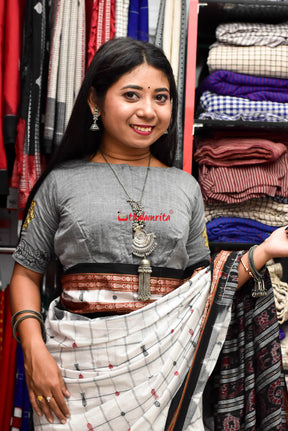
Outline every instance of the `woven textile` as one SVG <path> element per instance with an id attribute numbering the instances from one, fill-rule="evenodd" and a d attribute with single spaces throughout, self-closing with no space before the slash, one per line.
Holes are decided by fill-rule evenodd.
<path id="1" fill-rule="evenodd" d="M 76 431 L 80 429 L 123 430 L 163 430 L 171 398 L 180 385 L 189 368 L 198 340 L 202 314 L 205 308 L 210 286 L 210 272 L 204 269 L 191 280 L 158 301 L 128 315 L 94 319 L 85 319 L 67 312 L 56 310 L 55 303 L 51 304 L 46 324 L 48 337 L 47 347 L 61 367 L 65 382 L 72 396 L 66 402 L 73 413 L 66 425 L 60 425 L 63 430 Z M 204 372 L 210 374 L 224 340 L 229 318 L 218 329 L 213 355 Z M 53 426 L 42 417 L 34 416 L 34 426 L 37 431 L 52 430 Z"/>
<path id="2" fill-rule="evenodd" d="M 200 89 L 200 95 L 205 91 L 209 91 L 217 94 L 245 98 L 256 101 L 265 100 L 269 100 L 275 102 L 285 103 L 288 102 L 288 80 L 272 78 L 260 77 L 250 75 L 240 74 L 223 70 L 219 70 L 210 74 L 202 81 Z"/>
<path id="3" fill-rule="evenodd" d="M 163 33 L 163 43 L 162 47 L 166 56 L 170 62 L 173 70 L 176 83 L 177 83 L 178 79 L 179 56 L 180 44 L 181 22 L 181 16 L 182 4 L 181 0 L 171 1 L 173 0 L 167 0 L 165 6 L 164 24 Z"/>
<path id="4" fill-rule="evenodd" d="M 268 267 L 269 272 L 274 293 L 278 322 L 282 324 L 286 321 L 288 321 L 288 283 L 282 280 L 281 280 L 283 272 L 281 263 L 275 263 L 273 260 L 268 262 L 267 269 Z M 286 358 L 286 363 L 288 362 L 288 358 Z"/>
<path id="5" fill-rule="evenodd" d="M 60 143 L 72 109 L 75 98 L 77 95 L 85 73 L 86 26 L 85 15 L 85 0 L 68 2 L 61 0 L 55 0 L 55 8 L 54 23 L 51 47 L 50 51 L 48 85 L 46 107 L 44 131 L 44 137 L 45 153 L 52 153 L 56 147 Z"/>
<path id="6" fill-rule="evenodd" d="M 209 51 L 207 62 L 209 68 L 209 72 L 211 73 L 217 70 L 226 70 L 245 74 L 270 77 L 288 79 L 288 46 L 284 45 L 280 45 L 274 48 L 263 46 L 240 47 L 232 46 L 219 45 L 215 47 L 211 47 Z"/>
<path id="7" fill-rule="evenodd" d="M 148 0 L 130 0 L 128 16 L 128 23 L 127 36 L 131 37 L 137 40 L 141 40 L 147 42 L 149 41 L 149 29 L 148 6 Z"/>
<path id="8" fill-rule="evenodd" d="M 242 98 L 218 95 L 205 90 L 200 99 L 200 104 L 204 112 L 200 113 L 199 118 L 204 119 L 235 120 L 253 121 L 288 122 L 288 104 L 268 101 L 254 101 Z"/>
<path id="9" fill-rule="evenodd" d="M 233 22 L 218 25 L 216 32 L 216 37 L 218 41 L 229 45 L 244 46 L 250 46 L 254 45 L 261 46 L 275 47 L 279 45 L 288 45 L 288 23 L 271 24 L 265 23 Z"/>
<path id="10" fill-rule="evenodd" d="M 204 139 L 199 141 L 194 156 L 195 160 L 200 164 L 204 164 L 214 166 L 235 166 L 261 164 L 275 161 L 279 159 L 284 153 L 288 151 L 286 145 L 263 139 L 252 138 L 248 139 L 234 137 L 236 138 L 210 139 Z"/>
<path id="11" fill-rule="evenodd" d="M 26 3 L 26 8 L 24 24 L 23 45 L 21 63 L 21 76 L 22 80 L 21 93 L 21 103 L 17 128 L 16 153 L 16 158 L 13 171 L 11 186 L 17 188 L 19 192 L 19 200 L 18 204 L 19 208 L 24 208 L 30 192 L 32 188 L 42 172 L 40 149 L 42 142 L 42 117 L 44 112 L 43 99 L 43 92 L 45 89 L 48 56 L 47 55 L 47 37 L 48 3 L 46 0 L 28 0 Z"/>
<path id="12" fill-rule="evenodd" d="M 233 203 L 228 204 L 224 202 L 205 202 L 205 217 L 206 223 L 218 217 L 240 217 L 255 220 L 261 223 L 276 227 L 283 225 L 288 224 L 288 204 L 277 202 L 274 198 L 264 197 L 262 198 L 255 198 L 244 201 L 240 205 L 237 203 L 231 204 Z"/>
<path id="13" fill-rule="evenodd" d="M 32 411 L 25 379 L 24 359 L 22 349 L 20 344 L 18 344 L 16 350 L 16 374 L 14 391 L 13 412 L 11 419 L 11 431 L 27 431 L 31 430 L 32 415 Z"/>
<path id="14" fill-rule="evenodd" d="M 98 0 L 93 2 L 92 16 L 90 26 L 90 32 L 88 44 L 88 60 L 87 62 L 89 66 L 95 54 L 101 45 L 111 39 L 115 37 L 115 0 L 110 0 L 106 1 L 102 0 Z"/>
<path id="15" fill-rule="evenodd" d="M 209 270 L 203 269 L 176 290 L 144 308 L 124 316 L 105 317 L 90 319 L 73 314 L 57 308 L 57 299 L 51 303 L 46 323 L 48 338 L 47 347 L 60 365 L 65 382 L 72 396 L 66 402 L 73 413 L 66 425 L 59 425 L 63 431 L 84 429 L 152 431 L 203 430 L 202 395 L 207 382 L 216 379 L 219 395 L 210 399 L 216 402 L 215 410 L 217 429 L 225 430 L 225 423 L 232 420 L 240 425 L 232 429 L 239 430 L 249 421 L 248 431 L 288 430 L 285 424 L 284 391 L 280 344 L 275 321 L 275 309 L 271 285 L 267 284 L 268 298 L 251 299 L 250 289 L 242 289 L 236 296 L 236 307 L 231 307 L 237 284 L 238 265 L 242 252 L 223 251 L 213 258 L 212 278 Z M 44 417 L 34 416 L 35 431 L 55 430 L 58 424 L 49 424 Z M 183 396 L 176 410 L 171 406 L 168 412 L 172 397 L 181 385 L 189 369 L 185 387 L 180 389 Z M 251 324 L 257 331 L 255 344 L 246 346 L 244 339 L 250 336 Z M 236 398 L 227 390 L 233 384 L 231 375 L 237 390 Z M 247 357 L 251 362 L 249 368 L 242 366 Z M 239 318 L 239 310 L 245 311 L 245 320 Z M 237 361 L 227 361 L 227 357 L 237 356 Z M 213 370 L 218 357 L 217 375 Z M 245 347 L 249 347 L 244 358 L 242 352 Z M 248 383 L 243 394 L 243 380 Z M 256 394 L 256 404 L 250 403 Z M 249 411 L 244 411 L 246 402 L 249 406 Z M 228 330 L 229 337 L 226 344 L 225 338 Z M 231 403 L 231 399 L 237 403 L 237 408 Z M 266 377 L 273 369 L 270 380 Z M 279 395 L 274 397 L 269 396 L 271 392 Z M 247 335 L 245 322 L 249 323 Z M 263 410 L 262 399 L 267 407 Z M 264 318 L 269 312 L 269 320 Z M 225 412 L 221 407 L 225 402 Z M 257 378 L 251 381 L 253 374 Z"/>
<path id="16" fill-rule="evenodd" d="M 207 223 L 207 233 L 209 241 L 215 241 L 237 243 L 237 242 L 258 244 L 265 240 L 278 226 L 270 226 L 251 219 L 236 217 L 218 217 Z"/>
<path id="17" fill-rule="evenodd" d="M 242 430 L 249 431 L 287 431 L 287 391 L 284 380 L 279 333 L 279 329 L 273 291 L 267 270 L 266 275 L 266 284 L 267 296 L 256 299 L 251 298 L 250 289 L 253 281 L 240 290 L 236 292 L 233 304 L 231 321 L 224 346 L 213 376 L 210 381 L 212 390 L 211 396 L 216 404 L 213 408 L 215 420 L 214 431 L 233 430 L 238 431 Z"/>
<path id="18" fill-rule="evenodd" d="M 116 0 L 115 5 L 115 37 L 126 37 L 127 35 L 128 22 L 129 4 L 129 0 Z"/>
<path id="19" fill-rule="evenodd" d="M 278 161 L 265 164 L 241 166 L 226 168 L 228 167 L 216 167 L 204 165 L 199 165 L 199 180 L 204 200 L 216 200 L 229 203 L 241 202 L 253 198 L 267 195 L 272 197 L 277 196 L 288 197 L 287 152 L 277 160 Z"/>
<path id="20" fill-rule="evenodd" d="M 155 45 L 161 48 L 162 48 L 163 44 L 163 35 L 164 27 L 165 7 L 165 0 L 160 0 L 160 3 L 158 17 L 155 35 Z"/>
<path id="21" fill-rule="evenodd" d="M 177 129 L 178 137 L 178 144 L 176 149 L 175 164 L 178 168 L 182 168 L 183 162 L 183 131 L 184 129 L 183 120 L 185 89 L 186 43 L 187 14 L 186 7 L 186 0 L 181 0 L 173 1 L 171 0 L 167 1 L 161 0 L 159 11 L 158 20 L 155 38 L 155 45 L 163 49 L 164 52 L 171 64 L 177 86 L 178 94 L 178 108 L 177 119 L 178 125 Z"/>

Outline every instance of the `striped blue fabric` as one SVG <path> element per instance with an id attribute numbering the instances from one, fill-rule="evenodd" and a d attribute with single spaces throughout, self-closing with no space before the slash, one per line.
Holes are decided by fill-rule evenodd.
<path id="1" fill-rule="evenodd" d="M 200 89 L 200 94 L 207 91 L 221 95 L 225 95 L 244 98 L 255 101 L 262 101 L 267 100 L 280 103 L 284 103 L 288 102 L 288 80 L 284 79 L 261 77 L 237 73 L 224 70 L 218 70 L 207 76 L 202 83 Z"/>
<path id="2" fill-rule="evenodd" d="M 209 241 L 233 242 L 234 243 L 240 242 L 249 243 L 253 243 L 258 244 L 265 240 L 277 227 L 264 224 L 255 220 L 237 217 L 220 217 L 207 223 L 207 233 Z"/>
<path id="3" fill-rule="evenodd" d="M 148 42 L 149 40 L 149 30 L 148 7 L 148 0 L 130 0 L 128 19 L 128 26 L 127 35 L 137 40 Z"/>

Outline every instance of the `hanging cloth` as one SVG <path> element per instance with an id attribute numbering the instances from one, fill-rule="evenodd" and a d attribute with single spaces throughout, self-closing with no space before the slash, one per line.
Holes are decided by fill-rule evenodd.
<path id="1" fill-rule="evenodd" d="M 10 422 L 13 406 L 13 396 L 15 377 L 16 347 L 18 345 L 13 337 L 11 323 L 11 314 L 9 302 L 9 286 L 6 286 L 4 293 L 4 330 L 3 339 L 4 353 L 1 357 L 0 365 L 1 373 L 0 398 L 2 402 L 0 404 L 0 430 L 10 430 Z"/>
<path id="2" fill-rule="evenodd" d="M 96 0 L 93 5 L 90 30 L 90 33 L 88 45 L 88 66 L 89 66 L 95 54 L 101 45 L 115 36 L 115 0 Z"/>
<path id="3" fill-rule="evenodd" d="M 47 46 L 47 23 L 48 15 L 47 11 L 48 7 L 47 0 L 27 0 L 26 5 L 21 66 L 22 91 L 21 95 L 20 118 L 17 125 L 16 156 L 11 183 L 12 187 L 18 188 L 19 192 L 19 208 L 24 208 L 29 194 L 32 188 L 42 171 L 40 151 L 42 128 L 42 119 L 44 108 L 44 99 L 46 78 L 48 54 L 46 50 Z"/>
<path id="4" fill-rule="evenodd" d="M 3 122 L 3 136 L 7 159 L 8 177 L 12 177 L 12 171 L 15 155 L 15 145 L 16 139 L 18 114 L 20 98 L 20 77 L 19 66 L 21 54 L 22 38 L 23 26 L 25 7 L 25 0 L 10 0 L 5 3 L 5 43 L 3 55 L 3 92 L 2 96 Z"/>
<path id="5" fill-rule="evenodd" d="M 177 120 L 178 124 L 177 128 L 178 140 L 178 144 L 176 150 L 174 165 L 182 169 L 183 161 L 183 131 L 184 127 L 183 123 L 184 111 L 185 83 L 186 36 L 187 20 L 186 0 L 161 0 L 159 11 L 157 28 L 155 38 L 155 45 L 163 49 L 164 52 L 171 64 L 177 86 L 178 96 L 178 105 Z"/>
<path id="6" fill-rule="evenodd" d="M 4 145 L 3 134 L 2 129 L 3 131 L 3 118 L 2 101 L 1 99 L 0 108 L 0 197 L 4 195 L 6 201 L 6 196 L 8 193 L 8 182 L 7 161 L 6 154 Z M 4 57 L 4 44 L 5 38 L 4 40 L 5 18 L 5 2 L 1 0 L 0 5 L 0 57 L 1 65 L 3 65 Z M 0 77 L 0 94 L 4 93 L 3 92 L 3 77 L 1 72 Z"/>
<path id="7" fill-rule="evenodd" d="M 85 46 L 86 34 L 85 0 L 76 1 L 55 0 L 54 5 L 54 24 L 50 54 L 49 65 L 49 71 L 45 119 L 44 136 L 44 149 L 47 154 L 51 154 L 60 143 L 72 110 L 74 102 L 79 90 L 85 74 Z"/>
<path id="8" fill-rule="evenodd" d="M 127 37 L 128 25 L 129 2 L 129 0 L 118 0 L 116 1 L 115 10 L 115 37 Z"/>
<path id="9" fill-rule="evenodd" d="M 164 26 L 165 6 L 165 0 L 161 0 L 159 8 L 158 18 L 157 23 L 155 35 L 155 46 L 162 48 L 163 46 L 163 36 Z"/>
<path id="10" fill-rule="evenodd" d="M 148 42 L 149 40 L 149 30 L 148 7 L 148 0 L 130 0 L 128 20 L 128 30 L 127 35 L 134 39 L 143 41 Z"/>
<path id="11" fill-rule="evenodd" d="M 31 430 L 32 414 L 32 410 L 29 398 L 25 377 L 24 361 L 22 349 L 20 344 L 17 344 L 16 351 L 16 373 L 14 390 L 14 394 L 13 411 L 11 419 L 11 424 L 12 430 L 16 430 L 27 431 Z"/>

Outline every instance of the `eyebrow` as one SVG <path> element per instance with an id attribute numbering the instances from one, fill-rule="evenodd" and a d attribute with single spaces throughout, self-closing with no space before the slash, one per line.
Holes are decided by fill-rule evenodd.
<path id="1" fill-rule="evenodd" d="M 143 90 L 143 87 L 137 86 L 138 85 L 134 85 L 130 84 L 132 85 L 128 85 L 121 88 L 121 90 L 126 89 L 132 88 L 133 89 L 139 90 Z M 160 92 L 164 91 L 169 93 L 169 90 L 165 87 L 161 87 L 163 88 L 157 88 L 156 87 L 155 92 Z"/>

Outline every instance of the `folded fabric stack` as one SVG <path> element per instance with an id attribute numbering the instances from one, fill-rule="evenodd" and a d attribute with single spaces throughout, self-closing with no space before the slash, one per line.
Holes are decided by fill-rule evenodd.
<path id="1" fill-rule="evenodd" d="M 209 241 L 260 243 L 278 227 L 288 223 L 288 174 L 287 170 L 288 156 L 288 146 L 282 143 L 260 138 L 228 138 L 212 138 L 199 141 L 195 155 L 195 160 L 199 166 L 199 180 L 205 204 L 205 214 Z"/>
<path id="2" fill-rule="evenodd" d="M 200 88 L 200 106 L 203 111 L 198 117 L 202 119 L 236 120 L 253 121 L 288 121 L 287 95 L 288 79 L 288 23 L 274 24 L 250 23 L 226 23 L 218 26 L 216 30 L 216 41 L 210 48 L 207 63 L 210 74 L 203 82 Z"/>

